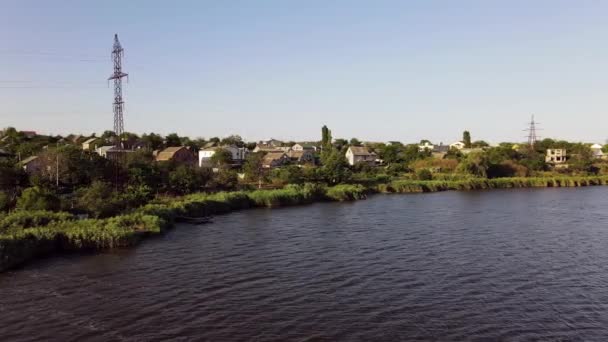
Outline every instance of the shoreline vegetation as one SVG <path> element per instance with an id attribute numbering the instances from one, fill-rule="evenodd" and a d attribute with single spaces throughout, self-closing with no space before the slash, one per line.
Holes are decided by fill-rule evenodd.
<path id="1" fill-rule="evenodd" d="M 16 211 L 0 217 L 0 272 L 21 266 L 33 260 L 54 254 L 76 252 L 92 252 L 135 245 L 148 236 L 158 235 L 171 228 L 180 217 L 203 217 L 252 208 L 272 208 L 299 205 L 325 201 L 350 201 L 364 199 L 371 193 L 422 193 L 455 190 L 472 190 L 551 187 L 572 187 L 608 185 L 608 176 L 564 176 L 562 177 L 518 177 L 489 179 L 475 178 L 464 180 L 396 180 L 363 185 L 359 184 L 341 184 L 329 187 L 321 184 L 288 185 L 281 189 L 206 193 L 196 193 L 179 197 L 160 197 L 143 206 L 120 215 L 108 218 L 92 219 L 80 219 L 75 215 L 66 212 L 40 211 Z"/>

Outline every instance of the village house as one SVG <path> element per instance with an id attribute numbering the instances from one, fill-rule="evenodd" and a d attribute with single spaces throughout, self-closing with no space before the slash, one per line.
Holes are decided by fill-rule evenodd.
<path id="1" fill-rule="evenodd" d="M 114 160 L 118 160 L 122 153 L 123 154 L 133 152 L 133 151 L 126 150 L 118 148 L 115 146 L 102 146 L 100 147 L 95 149 L 95 153 L 96 153 L 102 157 L 107 159 Z"/>
<path id="2" fill-rule="evenodd" d="M 313 153 L 309 150 L 292 150 L 287 153 L 288 157 L 290 158 L 292 162 L 299 164 L 309 164 L 314 165 L 315 163 L 315 158 Z"/>
<path id="3" fill-rule="evenodd" d="M 278 147 L 283 145 L 283 142 L 279 140 L 271 138 L 272 139 L 266 140 L 262 140 L 258 142 L 258 145 L 266 146 L 271 147 Z"/>
<path id="4" fill-rule="evenodd" d="M 560 165 L 566 164 L 567 160 L 567 156 L 566 149 L 547 149 L 546 153 L 545 162 L 549 164 L 556 165 L 556 166 L 562 164 Z"/>
<path id="5" fill-rule="evenodd" d="M 21 131 L 19 132 L 25 136 L 25 137 L 29 139 L 33 138 L 37 136 L 37 133 L 34 131 Z"/>
<path id="6" fill-rule="evenodd" d="M 432 150 L 431 151 L 431 155 L 435 158 L 439 159 L 443 159 L 446 156 L 450 149 L 450 145 L 443 145 L 441 142 L 440 145 L 434 145 Z"/>
<path id="7" fill-rule="evenodd" d="M 449 145 L 450 148 L 455 148 L 453 149 L 461 150 L 465 148 L 465 144 L 461 141 L 457 141 Z"/>
<path id="8" fill-rule="evenodd" d="M 366 147 L 350 146 L 346 152 L 345 156 L 348 161 L 349 165 L 353 166 L 358 163 L 367 163 L 372 165 L 376 163 L 375 162 L 377 157 L 376 153 L 372 152 Z"/>
<path id="9" fill-rule="evenodd" d="M 606 158 L 606 154 L 602 151 L 603 146 L 599 144 L 594 144 L 590 146 L 590 148 L 593 154 L 594 158 L 599 159 L 604 159 Z"/>
<path id="10" fill-rule="evenodd" d="M 102 141 L 100 140 L 102 139 L 95 137 L 93 137 L 86 140 L 82 143 L 82 149 L 88 151 L 93 150 L 97 148 L 97 145 L 100 145 Z"/>
<path id="11" fill-rule="evenodd" d="M 278 152 L 270 152 L 265 155 L 264 156 L 262 160 L 262 167 L 265 168 L 273 168 L 282 166 L 287 164 L 291 161 L 290 160 L 289 156 L 284 152 L 280 151 Z"/>
<path id="12" fill-rule="evenodd" d="M 25 172 L 29 174 L 36 173 L 40 172 L 42 170 L 43 166 L 42 160 L 37 156 L 31 156 L 21 161 L 20 164 Z"/>
<path id="13" fill-rule="evenodd" d="M 211 157 L 215 154 L 217 150 L 225 150 L 231 153 L 232 161 L 236 163 L 240 163 L 244 162 L 249 151 L 244 147 L 239 148 L 235 146 L 223 146 L 219 147 L 217 146 L 215 147 L 211 147 L 200 149 L 198 154 L 199 162 L 199 166 L 201 167 L 209 163 Z"/>
<path id="14" fill-rule="evenodd" d="M 3 149 L 0 149 L 0 158 L 8 158 L 13 156 L 14 155 L 10 153 Z"/>
<path id="15" fill-rule="evenodd" d="M 427 150 L 432 151 L 434 149 L 434 145 L 430 143 L 427 141 L 423 142 L 425 143 L 419 145 L 418 147 L 420 152 L 423 152 Z"/>
<path id="16" fill-rule="evenodd" d="M 155 160 L 158 162 L 172 161 L 177 163 L 194 165 L 196 162 L 196 158 L 189 148 L 184 146 L 179 146 L 175 147 L 169 147 L 156 153 Z"/>
<path id="17" fill-rule="evenodd" d="M 300 143 L 295 143 L 291 148 L 292 151 L 309 151 L 316 152 L 317 150 L 317 146 L 313 145 L 314 144 Z"/>

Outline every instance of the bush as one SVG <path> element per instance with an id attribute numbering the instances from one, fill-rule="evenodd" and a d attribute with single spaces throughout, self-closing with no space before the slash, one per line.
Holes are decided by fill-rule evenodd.
<path id="1" fill-rule="evenodd" d="M 58 197 L 53 194 L 49 189 L 41 188 L 36 186 L 25 189 L 20 196 L 17 201 L 16 208 L 22 210 L 48 210 L 55 211 L 60 208 L 60 202 Z"/>
<path id="2" fill-rule="evenodd" d="M 330 200 L 340 201 L 357 200 L 366 198 L 366 192 L 364 187 L 361 185 L 340 184 L 333 187 L 328 188 L 326 195 Z"/>
<path id="3" fill-rule="evenodd" d="M 119 194 L 114 190 L 111 184 L 106 183 L 99 181 L 94 181 L 89 188 L 80 189 L 77 198 L 77 207 L 85 211 L 94 217 L 98 218 L 107 217 L 118 214 L 124 205 L 123 201 Z"/>
<path id="4" fill-rule="evenodd" d="M 431 172 L 427 169 L 421 169 L 416 172 L 416 178 L 419 180 L 431 180 L 433 177 Z"/>

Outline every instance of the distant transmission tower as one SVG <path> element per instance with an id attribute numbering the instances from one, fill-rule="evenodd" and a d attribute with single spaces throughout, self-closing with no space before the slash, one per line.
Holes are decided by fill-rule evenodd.
<path id="1" fill-rule="evenodd" d="M 528 132 L 528 137 L 527 135 L 528 140 L 528 144 L 530 148 L 533 148 L 537 141 L 539 137 L 536 132 L 538 130 L 537 126 L 539 123 L 534 121 L 534 115 L 532 115 L 531 120 L 529 124 L 529 128 L 524 130 Z"/>
<path id="2" fill-rule="evenodd" d="M 112 55 L 114 67 L 114 72 L 108 79 L 108 81 L 113 80 L 114 86 L 114 98 L 113 107 L 114 121 L 115 145 L 118 148 L 122 149 L 121 140 L 124 130 L 123 110 L 124 104 L 122 93 L 122 78 L 129 76 L 122 71 L 122 59 L 124 51 L 119 41 L 117 34 L 115 34 Z"/>

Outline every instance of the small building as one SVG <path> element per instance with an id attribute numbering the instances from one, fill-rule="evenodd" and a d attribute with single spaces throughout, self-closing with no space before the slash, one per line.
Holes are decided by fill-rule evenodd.
<path id="1" fill-rule="evenodd" d="M 460 150 L 464 149 L 466 145 L 462 141 L 458 141 L 449 145 L 450 148 L 454 148 L 455 149 Z"/>
<path id="2" fill-rule="evenodd" d="M 0 158 L 9 158 L 14 156 L 14 155 L 3 149 L 0 149 Z"/>
<path id="3" fill-rule="evenodd" d="M 121 156 L 126 154 L 127 153 L 134 152 L 132 151 L 126 150 L 119 148 L 115 146 L 102 146 L 100 147 L 95 149 L 95 153 L 104 158 L 111 160 L 118 160 Z"/>
<path id="4" fill-rule="evenodd" d="M 243 147 L 240 148 L 235 146 L 223 146 L 219 147 L 211 147 L 200 149 L 198 154 L 199 164 L 200 168 L 210 161 L 211 157 L 215 154 L 217 150 L 225 150 L 231 153 L 232 161 L 236 163 L 240 163 L 244 162 L 248 153 L 249 152 L 247 148 Z"/>
<path id="5" fill-rule="evenodd" d="M 40 172 L 42 170 L 43 166 L 42 160 L 37 156 L 31 156 L 21 161 L 20 164 L 24 171 L 29 174 L 36 173 Z"/>
<path id="6" fill-rule="evenodd" d="M 567 162 L 567 156 L 566 149 L 547 149 L 546 153 L 545 160 L 546 163 L 555 165 L 564 164 Z"/>
<path id="7" fill-rule="evenodd" d="M 350 146 L 346 152 L 345 156 L 348 161 L 349 165 L 353 166 L 358 163 L 366 163 L 371 165 L 375 164 L 377 157 L 376 153 L 372 152 L 366 147 L 354 146 Z"/>
<path id="8" fill-rule="evenodd" d="M 590 148 L 593 154 L 594 158 L 599 159 L 604 159 L 607 157 L 604 153 L 602 149 L 603 149 L 603 146 L 599 144 L 594 144 L 590 146 Z"/>
<path id="9" fill-rule="evenodd" d="M 423 142 L 425 143 L 419 145 L 418 147 L 420 152 L 428 151 L 432 151 L 434 149 L 434 145 L 430 143 L 427 141 Z"/>
<path id="10" fill-rule="evenodd" d="M 290 160 L 289 156 L 285 153 L 281 151 L 279 152 L 270 152 L 265 155 L 264 156 L 262 160 L 262 167 L 265 168 L 273 168 L 282 166 L 287 164 L 291 161 Z"/>
<path id="11" fill-rule="evenodd" d="M 96 146 L 101 144 L 101 139 L 96 137 L 93 137 L 86 140 L 82 143 L 82 149 L 85 150 L 89 150 L 87 151 L 93 150 L 97 148 L 98 147 Z"/>
<path id="12" fill-rule="evenodd" d="M 299 143 L 295 143 L 291 148 L 292 151 L 307 151 L 316 152 L 317 150 L 317 146 L 313 145 L 315 144 Z"/>
<path id="13" fill-rule="evenodd" d="M 169 147 L 162 150 L 157 153 L 155 157 L 156 161 L 159 162 L 172 161 L 177 163 L 194 165 L 196 162 L 196 158 L 189 148 L 184 146 L 178 146 L 174 147 Z"/>
<path id="14" fill-rule="evenodd" d="M 271 138 L 272 139 L 267 140 L 263 140 L 258 142 L 258 145 L 265 145 L 271 147 L 279 147 L 283 145 L 283 142 L 279 140 Z"/>
<path id="15" fill-rule="evenodd" d="M 434 145 L 432 150 L 431 151 L 431 156 L 437 159 L 442 159 L 446 156 L 450 149 L 450 145 L 445 145 L 442 144 L 438 145 Z"/>
<path id="16" fill-rule="evenodd" d="M 19 132 L 25 136 L 25 137 L 29 139 L 33 138 L 37 136 L 37 133 L 34 131 L 21 131 Z"/>
<path id="17" fill-rule="evenodd" d="M 309 150 L 292 150 L 287 153 L 288 157 L 290 158 L 292 162 L 299 164 L 309 164 L 314 165 L 315 163 L 315 158 L 313 153 Z"/>

